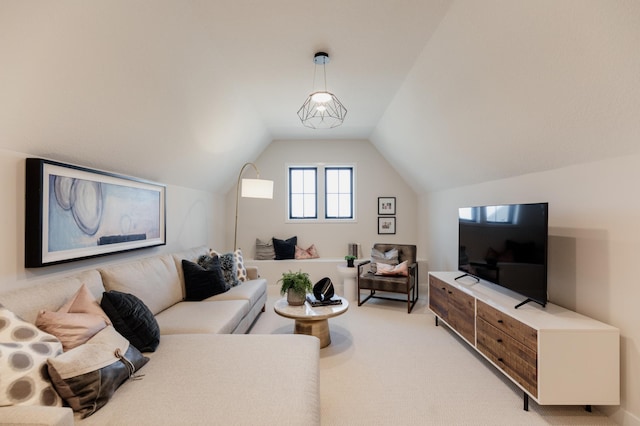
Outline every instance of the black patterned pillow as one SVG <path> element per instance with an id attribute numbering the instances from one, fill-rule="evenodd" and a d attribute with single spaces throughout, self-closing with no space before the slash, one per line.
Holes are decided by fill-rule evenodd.
<path id="1" fill-rule="evenodd" d="M 160 330 L 156 319 L 144 302 L 134 295 L 113 290 L 103 293 L 103 297 L 101 303 L 102 308 L 110 318 L 115 329 L 130 342 L 135 347 L 142 352 L 154 352 L 158 346 L 160 341 Z"/>
<path id="2" fill-rule="evenodd" d="M 220 264 L 220 268 L 222 271 L 223 278 L 229 287 L 233 287 L 239 285 L 238 272 L 236 260 L 233 253 L 228 253 L 224 254 L 217 254 Z M 197 263 L 201 266 L 206 269 L 211 266 L 213 256 L 203 255 L 198 258 Z M 216 253 L 212 251 L 211 253 Z"/>

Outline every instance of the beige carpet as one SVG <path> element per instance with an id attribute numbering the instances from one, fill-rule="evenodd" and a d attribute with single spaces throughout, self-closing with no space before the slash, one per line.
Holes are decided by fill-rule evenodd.
<path id="1" fill-rule="evenodd" d="M 585 412 L 584 407 L 566 406 L 540 406 L 530 400 L 528 413 L 523 410 L 522 392 L 444 326 L 435 327 L 433 315 L 428 311 L 425 300 L 420 300 L 411 314 L 406 314 L 406 304 L 380 300 L 372 300 L 360 307 L 353 302 L 345 314 L 329 320 L 332 344 L 321 351 L 320 371 L 322 425 L 609 425 L 616 424 L 595 409 L 592 413 Z M 280 334 L 293 332 L 293 320 L 280 317 L 273 310 L 273 304 L 280 296 L 271 287 L 266 309 L 251 330 L 251 334 Z"/>

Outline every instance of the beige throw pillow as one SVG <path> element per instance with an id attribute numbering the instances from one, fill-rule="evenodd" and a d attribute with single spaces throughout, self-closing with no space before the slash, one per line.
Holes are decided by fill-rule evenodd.
<path id="1" fill-rule="evenodd" d="M 101 330 L 111 323 L 108 317 L 91 294 L 87 287 L 83 284 L 73 297 L 62 306 L 59 310 L 55 312 L 43 310 L 39 312 L 36 321 L 36 326 L 42 330 L 57 337 L 63 345 L 64 352 L 83 344 Z"/>

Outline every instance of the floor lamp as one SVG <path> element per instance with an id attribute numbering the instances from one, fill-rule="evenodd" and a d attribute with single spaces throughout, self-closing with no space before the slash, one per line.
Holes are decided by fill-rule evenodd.
<path id="1" fill-rule="evenodd" d="M 237 248 L 238 212 L 240 194 L 244 198 L 254 198 L 273 199 L 273 181 L 269 180 L 260 179 L 259 170 L 255 164 L 250 162 L 243 165 L 238 176 L 236 196 L 235 215 L 234 249 L 235 252 Z M 248 166 L 252 166 L 256 173 L 256 179 L 241 179 L 243 173 Z M 242 193 L 240 193 L 240 189 L 242 186 Z"/>

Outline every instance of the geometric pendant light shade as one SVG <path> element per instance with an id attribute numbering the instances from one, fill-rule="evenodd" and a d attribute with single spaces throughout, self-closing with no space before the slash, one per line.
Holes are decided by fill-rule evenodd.
<path id="1" fill-rule="evenodd" d="M 309 95 L 302 106 L 298 111 L 298 115 L 303 125 L 310 128 L 317 129 L 325 129 L 337 127 L 342 124 L 345 118 L 347 111 L 337 97 L 326 89 L 326 65 L 329 61 L 329 57 L 327 53 L 323 52 L 317 52 L 314 56 L 314 61 L 315 65 L 314 72 L 314 85 L 315 83 L 317 65 L 322 65 L 324 81 L 324 90 L 315 91 Z"/>

